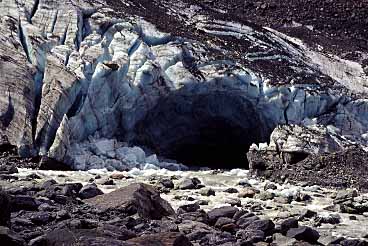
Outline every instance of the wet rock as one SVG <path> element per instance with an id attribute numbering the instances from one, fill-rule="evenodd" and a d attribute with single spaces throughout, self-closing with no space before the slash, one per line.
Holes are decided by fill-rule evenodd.
<path id="1" fill-rule="evenodd" d="M 18 236 L 12 231 L 8 228 L 6 227 L 0 226 L 0 241 L 2 245 L 11 246 L 22 246 L 26 245 L 23 239 L 22 239 Z"/>
<path id="2" fill-rule="evenodd" d="M 94 206 L 101 210 L 114 209 L 119 209 L 133 214 L 138 213 L 141 217 L 145 218 L 156 219 L 160 219 L 165 216 L 174 215 L 175 213 L 169 203 L 160 197 L 160 195 L 156 189 L 152 186 L 145 184 L 135 183 L 137 184 L 132 184 L 114 191 L 110 193 L 102 195 L 90 199 L 84 200 L 89 204 Z"/>
<path id="3" fill-rule="evenodd" d="M 221 217 L 223 217 L 232 218 L 237 211 L 239 211 L 239 209 L 235 207 L 229 206 L 224 206 L 226 207 L 216 208 L 208 212 L 208 216 L 210 223 L 216 223 L 217 219 Z"/>
<path id="4" fill-rule="evenodd" d="M 10 199 L 8 194 L 0 189 L 0 226 L 8 226 L 10 222 L 11 208 L 11 204 Z"/>
<path id="5" fill-rule="evenodd" d="M 286 235 L 287 235 L 287 237 L 295 238 L 296 240 L 309 242 L 310 243 L 316 243 L 318 240 L 320 236 L 318 232 L 315 230 L 309 227 L 305 226 L 301 226 L 297 228 L 293 228 L 289 229 Z"/>
<path id="6" fill-rule="evenodd" d="M 164 246 L 192 246 L 192 244 L 188 239 L 187 237 L 180 233 L 170 232 L 172 233 L 162 233 L 147 235 L 139 236 L 141 237 L 131 239 L 126 242 L 128 242 L 134 244 L 132 245 L 141 246 L 161 245 Z"/>
<path id="7" fill-rule="evenodd" d="M 79 192 L 78 195 L 81 199 L 89 199 L 95 197 L 99 195 L 101 195 L 104 193 L 96 186 L 98 185 L 92 184 L 88 184 L 84 186 L 83 186 Z"/>

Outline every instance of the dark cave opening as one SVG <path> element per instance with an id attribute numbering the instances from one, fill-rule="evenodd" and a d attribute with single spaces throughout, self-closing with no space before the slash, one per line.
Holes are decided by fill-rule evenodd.
<path id="1" fill-rule="evenodd" d="M 203 121 L 198 128 L 198 134 L 194 135 L 180 137 L 166 149 L 165 155 L 169 158 L 190 166 L 204 166 L 214 168 L 226 169 L 243 167 L 243 168 L 249 169 L 248 162 L 246 155 L 252 142 L 249 141 L 248 135 L 249 133 L 242 128 L 223 118 L 214 118 Z"/>
<path id="2" fill-rule="evenodd" d="M 253 104 L 250 100 L 246 98 L 243 94 L 231 91 L 214 91 L 203 93 L 195 93 L 180 92 L 174 93 L 164 98 L 160 99 L 158 103 L 136 127 L 135 131 L 137 135 L 134 143 L 147 147 L 160 156 L 171 159 L 191 167 L 198 167 L 203 166 L 216 169 L 249 168 L 246 155 L 252 143 L 258 143 L 267 141 L 267 130 Z"/>

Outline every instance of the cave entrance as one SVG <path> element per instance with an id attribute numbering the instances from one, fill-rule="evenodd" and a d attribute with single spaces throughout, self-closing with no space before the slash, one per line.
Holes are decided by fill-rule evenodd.
<path id="1" fill-rule="evenodd" d="M 161 156 L 177 161 L 188 166 L 205 166 L 211 168 L 231 169 L 232 168 L 248 168 L 248 164 L 246 155 L 251 144 L 265 141 L 265 127 L 251 102 L 241 94 L 233 92 L 213 91 L 205 93 L 199 94 L 178 93 L 172 94 L 165 98 L 160 99 L 157 105 L 147 114 L 146 118 L 137 124 L 136 132 L 137 136 L 136 143 L 148 147 Z"/>

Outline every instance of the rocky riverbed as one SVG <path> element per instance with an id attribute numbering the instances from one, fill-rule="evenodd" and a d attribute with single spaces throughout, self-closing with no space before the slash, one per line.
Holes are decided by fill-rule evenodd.
<path id="1" fill-rule="evenodd" d="M 5 245 L 163 245 L 333 245 L 368 245 L 367 237 L 368 213 L 368 193 L 363 193 L 353 189 L 341 190 L 329 189 L 305 183 L 293 185 L 285 181 L 283 184 L 260 180 L 251 176 L 248 171 L 239 169 L 228 170 L 170 171 L 163 169 L 135 169 L 123 172 L 102 170 L 76 171 L 51 171 L 13 168 L 1 174 L 0 184 L 3 188 L 0 198 L 2 208 L 0 238 Z"/>

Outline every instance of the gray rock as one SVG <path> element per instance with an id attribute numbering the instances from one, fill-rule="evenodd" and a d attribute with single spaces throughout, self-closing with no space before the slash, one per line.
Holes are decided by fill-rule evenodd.
<path id="1" fill-rule="evenodd" d="M 152 186 L 146 184 L 136 183 L 119 189 L 107 194 L 102 195 L 92 198 L 85 200 L 85 202 L 96 207 L 101 210 L 116 209 L 124 210 L 129 213 L 138 213 L 141 217 L 151 219 L 160 219 L 165 216 L 174 215 L 175 213 L 173 209 L 169 203 L 165 200 L 161 198 L 159 192 Z"/>

